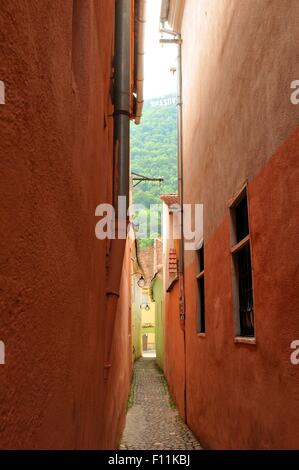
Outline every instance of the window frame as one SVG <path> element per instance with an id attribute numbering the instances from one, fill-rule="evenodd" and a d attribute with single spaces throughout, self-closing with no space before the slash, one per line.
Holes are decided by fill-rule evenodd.
<path id="1" fill-rule="evenodd" d="M 231 236 L 230 237 L 230 249 L 232 269 L 232 295 L 233 307 L 234 329 L 234 342 L 237 343 L 256 344 L 256 314 L 254 296 L 254 278 L 252 258 L 252 246 L 250 220 L 250 208 L 248 192 L 248 183 L 246 182 L 235 196 L 229 201 L 230 221 Z M 237 255 L 248 245 L 250 253 L 251 275 L 252 294 L 253 316 L 253 336 L 243 335 L 241 333 L 240 304 L 239 283 L 238 262 Z M 236 213 L 236 209 L 239 204 L 245 197 L 247 201 L 248 229 L 248 234 L 241 240 L 237 241 Z"/>

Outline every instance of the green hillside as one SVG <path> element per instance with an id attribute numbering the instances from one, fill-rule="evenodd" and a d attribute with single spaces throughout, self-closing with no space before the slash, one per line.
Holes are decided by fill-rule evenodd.
<path id="1" fill-rule="evenodd" d="M 148 207 L 152 204 L 158 204 L 161 202 L 159 197 L 161 193 L 173 193 L 177 192 L 177 147 L 176 108 L 175 99 L 172 95 L 156 100 L 147 100 L 144 104 L 142 120 L 139 126 L 132 124 L 131 131 L 131 161 L 132 171 L 148 177 L 164 177 L 164 184 L 159 184 L 158 182 L 144 183 L 139 184 L 133 191 L 133 199 L 134 203 L 142 204 Z M 171 104 L 167 104 L 170 100 Z"/>

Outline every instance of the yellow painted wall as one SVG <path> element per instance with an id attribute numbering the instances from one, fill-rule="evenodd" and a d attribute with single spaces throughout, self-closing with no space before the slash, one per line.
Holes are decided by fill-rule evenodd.
<path id="1" fill-rule="evenodd" d="M 148 302 L 150 309 L 151 310 L 147 311 L 143 308 L 141 309 L 142 321 L 142 326 L 144 326 L 146 324 L 150 324 L 155 325 L 155 303 L 153 302 Z"/>

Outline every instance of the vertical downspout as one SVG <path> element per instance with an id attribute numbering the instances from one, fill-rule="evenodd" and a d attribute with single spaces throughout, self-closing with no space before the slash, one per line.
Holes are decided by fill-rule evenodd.
<path id="1" fill-rule="evenodd" d="M 180 243 L 179 266 L 179 276 L 180 298 L 180 320 L 183 331 L 184 343 L 184 369 L 185 373 L 184 382 L 184 414 L 185 422 L 187 422 L 187 381 L 186 358 L 186 342 L 185 319 L 186 315 L 185 310 L 185 296 L 184 255 L 184 219 L 183 174 L 183 128 L 182 130 L 183 122 L 183 113 L 182 90 L 182 41 L 181 34 L 178 34 L 178 59 L 177 84 L 178 88 L 177 95 L 177 121 L 178 143 L 178 187 L 180 210 L 181 217 L 180 218 Z"/>
<path id="2" fill-rule="evenodd" d="M 131 4 L 130 0 L 115 0 L 115 69 L 114 92 L 114 142 L 116 153 L 118 172 L 118 187 L 117 196 L 124 196 L 128 199 L 129 193 L 129 164 L 130 142 L 130 65 L 131 43 Z M 115 209 L 117 206 L 117 200 L 115 200 Z"/>
<path id="3" fill-rule="evenodd" d="M 165 28 L 162 19 L 161 20 L 162 25 L 160 32 L 173 36 L 173 39 L 160 39 L 160 43 L 165 44 L 177 44 L 178 48 L 177 67 L 177 132 L 178 154 L 178 187 L 180 211 L 180 231 L 179 276 L 179 311 L 181 327 L 183 331 L 184 347 L 184 369 L 185 373 L 184 382 L 184 418 L 187 423 L 187 395 L 186 386 L 187 382 L 186 361 L 186 344 L 185 321 L 185 290 L 184 267 L 184 209 L 183 186 L 183 134 L 182 130 L 183 124 L 183 113 L 182 90 L 182 34 Z"/>
<path id="4" fill-rule="evenodd" d="M 111 366 L 112 343 L 120 288 L 123 261 L 126 243 L 127 217 L 127 212 L 129 201 L 129 166 L 130 144 L 130 68 L 131 38 L 131 0 L 115 0 L 115 43 L 114 66 L 114 145 L 115 167 L 113 204 L 115 209 L 115 239 L 111 240 L 107 267 L 106 292 L 105 345 L 104 379 L 107 380 Z M 118 205 L 120 195 L 126 198 L 120 211 Z"/>
<path id="5" fill-rule="evenodd" d="M 183 193 L 183 156 L 182 133 L 182 45 L 181 36 L 179 33 L 178 38 L 178 52 L 177 89 L 177 122 L 178 144 L 178 187 L 180 210 L 180 245 L 179 268 L 180 290 L 180 320 L 185 323 L 185 303 L 184 280 L 184 228 Z"/>
<path id="6" fill-rule="evenodd" d="M 184 368 L 185 372 L 184 385 L 184 399 L 185 421 L 187 423 L 187 399 L 186 386 L 187 382 L 186 377 L 187 372 L 186 369 L 186 343 L 185 320 L 186 315 L 185 312 L 185 297 L 184 254 L 184 214 L 183 181 L 183 131 L 182 133 L 183 119 L 182 84 L 182 45 L 181 34 L 179 35 L 178 52 L 178 100 L 177 104 L 178 108 L 178 119 L 177 117 L 178 125 L 178 187 L 181 216 L 180 221 L 180 245 L 179 268 L 180 296 L 180 320 L 183 328 L 184 342 Z"/>

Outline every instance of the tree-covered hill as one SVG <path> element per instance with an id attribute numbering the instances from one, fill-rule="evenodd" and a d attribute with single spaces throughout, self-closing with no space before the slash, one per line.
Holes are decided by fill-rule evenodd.
<path id="1" fill-rule="evenodd" d="M 159 197 L 161 193 L 177 193 L 177 146 L 176 109 L 175 98 L 171 95 L 161 99 L 145 101 L 143 111 L 142 121 L 139 127 L 132 123 L 131 132 L 131 170 L 147 177 L 164 177 L 164 183 L 160 185 L 158 182 L 140 183 L 133 191 L 133 199 L 134 203 L 144 204 L 147 208 L 151 204 L 158 204 L 161 202 Z"/>

